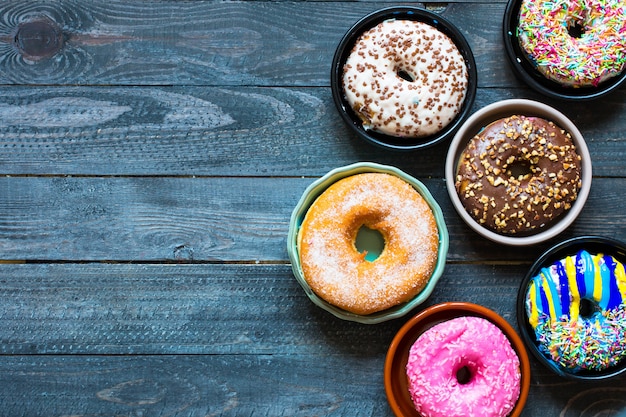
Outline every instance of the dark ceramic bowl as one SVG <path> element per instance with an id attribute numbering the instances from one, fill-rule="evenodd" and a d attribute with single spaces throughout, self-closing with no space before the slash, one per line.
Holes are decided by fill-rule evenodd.
<path id="1" fill-rule="evenodd" d="M 535 336 L 535 332 L 529 322 L 525 306 L 527 290 L 531 279 L 538 274 L 541 268 L 548 266 L 555 262 L 568 256 L 574 255 L 580 250 L 584 249 L 593 254 L 602 253 L 612 256 L 621 263 L 626 264 L 626 244 L 617 240 L 596 236 L 581 236 L 564 241 L 549 249 L 535 261 L 523 279 L 518 293 L 517 304 L 517 318 L 521 336 L 531 353 L 540 362 L 556 374 L 562 377 L 574 380 L 601 380 L 613 377 L 626 372 L 626 360 L 622 360 L 619 364 L 603 371 L 592 371 L 586 370 L 574 372 L 553 362 L 540 351 Z"/>
<path id="2" fill-rule="evenodd" d="M 386 357 L 384 369 L 384 385 L 389 405 L 396 417 L 421 417 L 415 408 L 409 394 L 406 370 L 410 348 L 421 334 L 436 324 L 455 318 L 465 316 L 471 316 L 480 317 L 488 320 L 500 328 L 509 340 L 520 361 L 521 380 L 520 385 L 520 395 L 516 404 L 508 417 L 519 417 L 526 403 L 530 387 L 530 365 L 528 355 L 522 341 L 511 325 L 502 317 L 495 312 L 487 308 L 476 304 L 465 302 L 447 302 L 428 307 L 410 319 L 397 333 L 391 343 Z"/>
<path id="3" fill-rule="evenodd" d="M 505 50 L 514 71 L 518 77 L 534 90 L 552 98 L 571 101 L 578 100 L 582 101 L 596 99 L 604 96 L 616 90 L 626 82 L 626 69 L 622 73 L 602 83 L 596 87 L 587 87 L 575 88 L 563 86 L 555 82 L 548 79 L 536 70 L 519 44 L 517 34 L 517 27 L 522 0 L 509 0 L 505 10 L 503 25 L 503 33 Z"/>
<path id="4" fill-rule="evenodd" d="M 362 18 L 344 35 L 334 55 L 331 72 L 331 86 L 333 99 L 340 114 L 349 127 L 360 137 L 368 142 L 386 149 L 410 151 L 431 146 L 451 137 L 459 126 L 469 115 L 475 98 L 477 85 L 477 71 L 472 51 L 468 43 L 460 31 L 442 16 L 426 10 L 414 7 L 391 7 L 377 11 Z M 418 138 L 400 138 L 364 129 L 360 119 L 351 108 L 345 97 L 342 86 L 343 68 L 346 60 L 359 36 L 364 32 L 380 23 L 390 19 L 413 20 L 429 24 L 448 36 L 455 44 L 464 58 L 468 72 L 468 87 L 465 99 L 459 113 L 444 129 L 430 136 Z"/>

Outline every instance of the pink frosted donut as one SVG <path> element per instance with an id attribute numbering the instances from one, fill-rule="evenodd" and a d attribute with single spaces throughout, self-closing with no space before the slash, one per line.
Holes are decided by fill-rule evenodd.
<path id="1" fill-rule="evenodd" d="M 417 411 L 424 417 L 461 417 L 466 416 L 499 417 L 507 416 L 514 407 L 520 394 L 520 362 L 508 339 L 498 327 L 487 320 L 477 317 L 468 316 L 455 318 L 438 324 L 424 332 L 411 347 L 406 368 L 410 394 Z"/>

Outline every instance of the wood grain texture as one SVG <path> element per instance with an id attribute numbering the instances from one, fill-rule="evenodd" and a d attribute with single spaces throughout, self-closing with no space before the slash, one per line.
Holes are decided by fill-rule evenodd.
<path id="1" fill-rule="evenodd" d="M 550 104 L 570 117 L 583 133 L 592 155 L 594 174 L 591 195 L 579 219 L 566 232 L 549 242 L 528 248 L 503 247 L 482 239 L 463 224 L 451 205 L 442 175 L 449 141 L 420 152 L 398 153 L 374 148 L 350 133 L 335 109 L 329 86 L 331 59 L 340 40 L 353 23 L 373 10 L 402 3 L 393 1 L 125 1 L 31 0 L 0 2 L 0 375 L 0 416 L 354 416 L 391 417 L 382 382 L 384 359 L 390 342 L 407 317 L 369 326 L 336 319 L 310 302 L 292 274 L 286 248 L 290 214 L 306 186 L 335 167 L 366 160 L 396 166 L 426 183 L 443 210 L 451 239 L 445 272 L 425 306 L 447 301 L 471 301 L 493 309 L 516 327 L 515 303 L 521 279 L 532 262 L 549 246 L 569 237 L 590 234 L 626 239 L 624 160 L 626 156 L 626 92 L 622 90 L 592 103 L 561 102 L 539 95 L 517 80 L 509 67 L 502 44 L 500 24 L 507 0 L 409 3 L 434 11 L 458 26 L 472 47 L 478 68 L 478 89 L 473 111 L 504 98 L 530 98 Z M 523 417 L 626 417 L 626 377 L 592 384 L 580 384 L 558 378 L 532 359 L 532 387 Z"/>
<path id="2" fill-rule="evenodd" d="M 364 325 L 333 319 L 310 302 L 291 275 L 289 265 L 125 265 L 91 264 L 9 265 L 0 265 L 0 276 L 13 276 L 13 281 L 2 280 L 1 293 L 6 305 L 0 318 L 0 339 L 4 356 L 0 364 L 0 404 L 5 415 L 99 415 L 124 414 L 205 416 L 210 415 L 234 416 L 244 414 L 275 415 L 390 416 L 382 386 L 382 372 L 387 347 L 404 320 L 398 319 L 381 326 Z M 522 415 L 622 415 L 626 378 L 592 384 L 576 383 L 556 378 L 533 359 L 531 400 Z M 451 300 L 474 300 L 496 311 L 516 327 L 513 310 L 520 277 L 526 266 L 451 264 L 426 305 Z M 31 397 L 45 392 L 45 406 Z"/>
<path id="3" fill-rule="evenodd" d="M 339 354 L 320 356 L 288 355 L 173 355 L 133 357 L 123 356 L 30 356 L 23 359 L 8 357 L 0 363 L 0 382 L 4 386 L 0 393 L 0 402 L 6 415 L 21 416 L 77 415 L 86 416 L 117 415 L 199 416 L 231 416 L 254 415 L 271 417 L 352 416 L 391 417 L 381 381 L 382 360 L 366 355 Z M 523 412 L 522 417 L 543 415 L 571 417 L 576 416 L 603 416 L 622 417 L 624 404 L 625 381 L 605 382 L 591 385 L 571 383 L 560 380 L 550 385 L 532 384 L 531 401 Z M 538 380 L 549 376 L 539 369 L 535 374 Z M 34 395 L 45 398 L 45 402 L 32 402 Z M 564 406 L 554 402 L 554 398 L 562 398 Z M 333 372 L 340 367 L 343 372 Z M 572 400 L 564 404 L 570 395 Z"/>
<path id="4" fill-rule="evenodd" d="M 83 2 L 71 1 L 7 2 L 0 10 L 0 56 L 0 84 L 165 85 L 273 85 L 328 86 L 331 58 L 341 38 L 354 23 L 367 14 L 394 3 L 342 2 L 238 2 L 159 2 L 157 7 L 146 1 Z M 428 3 L 431 9 L 457 24 L 463 23 L 463 33 L 476 51 L 481 86 L 511 86 L 517 83 L 506 68 L 503 49 L 498 46 L 501 34 L 493 29 L 494 23 L 502 20 L 505 2 L 463 3 Z M 46 18 L 62 29 L 65 40 L 64 47 L 50 59 L 34 61 L 24 57 L 14 45 L 14 34 L 20 23 Z"/>
<path id="5" fill-rule="evenodd" d="M 290 216 L 305 188 L 312 182 L 313 178 L 213 178 L 158 178 L 110 177 L 104 178 L 0 177 L 0 234 L 1 259 L 8 261 L 26 261 L 207 262 L 287 262 L 286 241 Z M 557 238 L 536 247 L 527 248 L 501 247 L 480 237 L 464 224 L 452 206 L 443 179 L 422 178 L 424 182 L 442 208 L 450 236 L 449 260 L 491 262 L 501 259 L 516 263 L 538 256 L 539 251 L 561 239 L 580 235 L 595 234 L 626 238 L 626 213 L 622 209 L 622 196 L 614 191 L 626 189 L 626 178 L 596 178 L 586 207 L 573 226 Z"/>
<path id="6" fill-rule="evenodd" d="M 294 278 L 289 264 L 177 264 L 45 263 L 41 264 L 0 264 L 0 295 L 4 301 L 0 317 L 0 352 L 4 354 L 182 354 L 237 355 L 243 354 L 316 356 L 346 354 L 365 354 L 383 358 L 394 334 L 404 322 L 401 318 L 379 327 L 338 320 L 312 303 Z M 491 265 L 464 263 L 451 263 L 427 303 L 460 300 L 474 300 L 498 312 L 516 327 L 515 301 L 520 282 L 529 265 Z"/>
<path id="7" fill-rule="evenodd" d="M 237 416 L 250 415 L 271 417 L 346 416 L 391 416 L 379 378 L 372 378 L 380 369 L 381 361 L 365 355 L 332 355 L 320 357 L 286 355 L 237 355 L 211 356 L 162 355 L 131 358 L 127 356 L 107 357 L 63 356 L 30 357 L 24 361 L 18 362 L 11 358 L 0 365 L 0 382 L 8 388 L 0 392 L 0 403 L 5 411 L 14 416 L 39 416 L 62 415 L 98 416 L 108 415 L 122 416 Z M 33 403 L 31 398 L 41 392 L 45 392 L 45 408 L 40 402 Z M 337 367 L 347 368 L 341 375 L 329 377 Z"/>
<path id="8" fill-rule="evenodd" d="M 319 176 L 336 167 L 359 161 L 372 161 L 397 166 L 420 177 L 442 177 L 449 140 L 426 150 L 404 153 L 383 151 L 356 137 L 340 118 L 328 88 L 269 88 L 251 87 L 195 88 L 30 87 L 0 88 L 0 174 L 21 175 L 119 175 L 273 176 Z M 596 111 L 590 112 L 588 103 L 567 103 L 547 100 L 524 89 L 479 89 L 474 106 L 476 110 L 496 101 L 512 98 L 528 98 L 546 102 L 561 111 L 577 125 L 586 139 L 593 158 L 594 176 L 621 176 L 626 155 L 626 94 L 620 92 L 594 104 Z"/>

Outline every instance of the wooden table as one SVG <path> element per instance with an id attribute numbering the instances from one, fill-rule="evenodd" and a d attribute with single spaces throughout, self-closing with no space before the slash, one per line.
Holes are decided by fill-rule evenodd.
<path id="1" fill-rule="evenodd" d="M 339 320 L 312 304 L 294 279 L 285 249 L 289 217 L 302 192 L 314 180 L 334 168 L 363 160 L 396 166 L 423 181 L 443 208 L 451 240 L 446 272 L 426 305 L 452 300 L 471 301 L 493 309 L 516 327 L 515 300 L 520 280 L 532 262 L 549 246 L 569 237 L 594 234 L 626 240 L 626 214 L 623 194 L 626 189 L 626 89 L 591 103 L 577 104 L 546 99 L 516 79 L 506 60 L 500 31 L 506 1 L 460 1 L 424 5 L 454 22 L 469 41 L 477 61 L 479 84 L 474 110 L 504 98 L 530 98 L 545 102 L 567 114 L 583 132 L 593 157 L 594 183 L 583 213 L 570 229 L 549 243 L 523 249 L 498 246 L 472 232 L 456 214 L 447 195 L 443 173 L 448 142 L 420 152 L 400 153 L 375 149 L 349 132 L 334 107 L 329 86 L 330 61 L 341 37 L 363 15 L 394 3 L 333 1 L 304 2 L 140 1 L 3 1 L 0 10 L 0 414 L 8 416 L 324 416 L 391 416 L 382 381 L 383 363 L 391 339 L 408 317 L 376 325 L 363 325 Z M 561 380 L 532 359 L 532 386 L 524 416 L 626 416 L 626 377 L 590 385 Z"/>

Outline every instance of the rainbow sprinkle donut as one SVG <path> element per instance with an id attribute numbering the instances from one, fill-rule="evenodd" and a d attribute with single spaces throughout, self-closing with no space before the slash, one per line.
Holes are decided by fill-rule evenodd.
<path id="1" fill-rule="evenodd" d="M 572 87 L 597 86 L 604 81 L 621 73 L 626 65 L 626 0 L 523 0 L 520 9 L 517 35 L 520 46 L 528 55 L 530 61 L 545 77 L 562 85 Z"/>
<path id="2" fill-rule="evenodd" d="M 526 309 L 529 323 L 534 329 L 540 351 L 551 360 L 572 372 L 583 370 L 601 371 L 613 366 L 626 357 L 626 276 L 624 265 L 611 256 L 601 254 L 593 255 L 582 249 L 576 255 L 566 257 L 543 269 L 530 281 L 526 297 Z"/>

